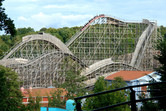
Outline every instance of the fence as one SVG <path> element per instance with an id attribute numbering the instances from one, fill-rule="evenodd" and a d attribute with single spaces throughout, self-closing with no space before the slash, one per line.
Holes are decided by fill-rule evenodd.
<path id="1" fill-rule="evenodd" d="M 80 100 L 84 98 L 87 98 L 96 96 L 100 95 L 114 92 L 122 90 L 126 90 L 129 89 L 130 91 L 130 101 L 120 103 L 109 106 L 102 107 L 95 109 L 92 110 L 95 111 L 99 111 L 110 108 L 116 107 L 121 105 L 130 104 L 131 104 L 131 111 L 137 111 L 136 104 L 137 102 L 141 102 L 151 100 L 155 100 L 162 99 L 166 98 L 166 95 L 162 96 L 159 96 L 150 98 L 146 98 L 138 100 L 136 100 L 136 95 L 135 97 L 136 93 L 135 95 L 135 90 L 132 89 L 136 87 L 149 86 L 158 85 L 162 84 L 166 84 L 166 82 L 157 82 L 155 83 L 143 84 L 139 85 L 129 86 L 116 89 L 112 90 L 105 91 L 97 93 L 84 96 L 75 98 L 76 106 L 77 111 L 82 111 L 81 107 L 81 103 Z M 152 92 L 150 89 L 149 92 Z"/>

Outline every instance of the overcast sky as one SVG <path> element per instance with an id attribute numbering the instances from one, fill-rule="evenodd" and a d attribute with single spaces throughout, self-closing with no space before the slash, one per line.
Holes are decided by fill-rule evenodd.
<path id="1" fill-rule="evenodd" d="M 143 20 L 141 19 L 157 20 L 158 25 L 162 25 L 166 26 L 166 0 L 6 0 L 2 3 L 4 8 L 5 6 L 6 12 L 11 19 L 13 19 L 16 26 L 16 28 L 31 27 L 35 29 L 36 30 L 38 30 L 43 27 L 47 27 L 47 28 L 51 27 L 55 28 L 68 27 L 84 25 L 86 22 L 94 16 L 100 14 L 104 14 L 109 15 L 113 17 L 119 18 L 123 20 Z"/>

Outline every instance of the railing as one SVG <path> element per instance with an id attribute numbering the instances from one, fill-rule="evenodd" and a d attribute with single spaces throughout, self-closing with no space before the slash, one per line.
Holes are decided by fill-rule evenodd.
<path id="1" fill-rule="evenodd" d="M 136 100 L 135 93 L 136 91 L 132 89 L 136 87 L 146 86 L 157 85 L 162 84 L 166 84 L 166 82 L 157 82 L 155 83 L 151 83 L 147 84 L 137 85 L 125 87 L 120 88 L 112 90 L 105 91 L 97 93 L 84 96 L 80 97 L 74 98 L 76 103 L 76 107 L 77 111 L 82 111 L 81 107 L 81 103 L 80 100 L 84 98 L 87 98 L 97 96 L 104 94 L 110 93 L 122 90 L 126 90 L 129 89 L 130 91 L 130 101 L 120 103 L 109 106 L 102 107 L 95 109 L 92 110 L 94 111 L 99 111 L 110 108 L 116 107 L 121 105 L 130 104 L 131 104 L 131 111 L 137 111 L 136 104 L 137 102 L 141 102 L 149 100 L 156 100 L 166 98 L 166 95 L 162 96 L 159 96 L 150 98 L 146 98 L 138 100 Z M 147 91 L 150 92 L 152 91 Z"/>

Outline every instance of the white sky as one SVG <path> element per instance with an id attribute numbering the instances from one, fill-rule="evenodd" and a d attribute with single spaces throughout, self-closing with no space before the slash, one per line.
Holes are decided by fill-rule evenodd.
<path id="1" fill-rule="evenodd" d="M 157 20 L 158 25 L 162 25 L 166 26 L 166 0 L 5 0 L 3 3 L 3 7 L 7 10 L 5 11 L 12 20 L 13 18 L 16 28 L 31 27 L 35 29 L 36 30 L 38 30 L 43 27 L 47 27 L 47 28 L 51 27 L 55 28 L 68 27 L 84 25 L 90 19 L 94 16 L 100 14 L 104 14 L 119 18 L 126 20 L 143 20 L 141 19 Z"/>

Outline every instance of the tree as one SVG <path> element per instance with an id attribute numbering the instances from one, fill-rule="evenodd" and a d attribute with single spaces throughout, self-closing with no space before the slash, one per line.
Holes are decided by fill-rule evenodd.
<path id="1" fill-rule="evenodd" d="M 166 81 L 166 34 L 164 34 L 164 38 L 163 39 L 157 46 L 157 50 L 161 51 L 159 52 L 161 53 L 154 58 L 157 59 L 161 65 L 157 70 L 161 75 L 161 81 Z"/>
<path id="2" fill-rule="evenodd" d="M 17 34 L 20 35 L 30 34 L 35 32 L 33 28 L 29 27 L 27 28 L 18 28 L 17 30 Z"/>
<path id="3" fill-rule="evenodd" d="M 127 101 L 127 96 L 129 93 L 128 91 L 122 90 L 120 91 L 118 91 L 113 93 L 109 93 L 93 97 L 89 98 L 86 99 L 86 103 L 85 103 L 84 108 L 85 110 L 89 110 L 96 109 L 97 108 L 111 105 L 116 104 L 118 103 Z M 94 89 L 92 92 L 93 93 L 95 93 L 103 91 L 110 90 L 126 86 L 127 85 L 123 80 L 123 79 L 119 77 L 115 78 L 114 82 L 113 80 L 110 86 L 108 82 L 104 80 L 104 77 L 99 77 L 95 84 Z M 112 108 L 105 111 L 125 111 L 129 110 L 129 109 L 128 105 L 124 105 L 122 106 L 118 106 L 120 107 Z"/>
<path id="4" fill-rule="evenodd" d="M 69 27 L 65 27 L 57 29 L 53 28 L 47 28 L 49 29 L 45 28 L 40 29 L 40 31 L 44 31 L 43 32 L 52 34 L 52 35 L 57 37 L 58 38 L 63 42 L 65 43 L 66 42 L 75 34 L 78 29 L 80 29 L 80 27 L 75 27 L 67 28 Z"/>
<path id="5" fill-rule="evenodd" d="M 3 42 L 0 46 L 0 49 L 4 51 L 4 52 L 8 50 L 9 49 L 8 45 L 7 45 L 4 43 Z"/>
<path id="6" fill-rule="evenodd" d="M 48 29 L 44 27 L 40 29 L 40 32 L 44 32 Z"/>
<path id="7" fill-rule="evenodd" d="M 157 103 L 153 100 L 149 100 L 149 101 L 142 102 L 141 111 L 159 111 L 159 107 Z M 144 99 L 145 98 L 145 94 L 143 92 L 142 95 L 141 94 L 140 99 Z"/>
<path id="8" fill-rule="evenodd" d="M 164 36 L 164 35 L 166 32 L 166 27 L 165 27 L 161 25 L 160 27 L 161 28 L 157 30 L 160 30 L 162 36 Z"/>
<path id="9" fill-rule="evenodd" d="M 74 35 L 73 31 L 71 31 L 68 27 L 64 27 L 64 28 L 59 29 L 59 36 L 60 34 L 63 38 L 63 41 L 64 43 L 68 41 L 71 36 L 72 38 L 72 35 Z"/>
<path id="10" fill-rule="evenodd" d="M 0 59 L 4 58 L 3 57 L 3 52 L 0 48 Z"/>
<path id="11" fill-rule="evenodd" d="M 20 81 L 18 79 L 18 75 L 10 69 L 8 68 L 3 67 L 5 66 L 0 66 L 0 111 L 19 111 L 19 109 L 22 105 L 22 95 L 20 89 L 19 91 Z"/>
<path id="12" fill-rule="evenodd" d="M 26 108 L 26 110 L 31 111 L 40 111 L 41 103 L 40 105 L 41 97 L 40 96 L 36 96 L 36 98 L 33 98 L 30 94 L 29 99 L 29 101 L 27 102 L 29 102 Z"/>
<path id="13" fill-rule="evenodd" d="M 65 106 L 65 104 L 64 104 L 67 98 L 68 99 L 73 99 L 78 96 L 81 96 L 85 94 L 84 84 L 83 81 L 86 80 L 85 76 L 82 76 L 80 72 L 80 69 L 75 69 L 77 68 L 79 64 L 75 61 L 73 60 L 69 57 L 65 57 L 62 62 L 61 66 L 60 67 L 66 71 L 62 72 L 61 73 L 60 75 L 63 79 L 64 80 L 60 79 L 60 81 L 55 81 L 55 87 L 57 88 L 61 88 L 65 89 L 66 93 L 64 101 L 60 101 L 62 102 L 57 104 L 61 105 L 60 104 L 62 105 L 60 106 Z M 55 94 L 58 94 L 58 92 L 55 92 Z M 55 96 L 58 97 L 58 96 L 59 95 Z"/>
<path id="14" fill-rule="evenodd" d="M 13 23 L 13 20 L 12 20 L 6 15 L 4 11 L 5 11 L 5 8 L 2 7 L 2 2 L 5 0 L 0 0 L 0 31 L 4 30 L 6 34 L 11 34 L 13 37 L 16 33 L 15 26 Z"/>
<path id="15" fill-rule="evenodd" d="M 55 36 L 61 40 L 63 42 L 64 42 L 63 38 L 59 33 L 57 29 L 53 28 L 49 28 L 45 30 L 44 28 L 45 31 L 43 32 L 49 33 L 54 36 Z M 42 28 L 42 30 L 43 30 L 43 29 Z"/>
<path id="16" fill-rule="evenodd" d="M 66 90 L 60 88 L 58 89 L 50 95 L 52 95 L 52 99 L 49 95 L 48 98 L 48 102 L 49 100 L 48 107 L 52 107 L 65 108 L 65 102 L 66 104 L 65 98 L 63 98 L 61 97 L 62 93 Z"/>
<path id="17" fill-rule="evenodd" d="M 156 69 L 157 72 L 161 75 L 161 79 L 159 80 L 164 81 L 166 81 L 166 33 L 165 33 L 162 41 L 160 41 L 156 48 L 158 48 L 156 49 L 160 51 L 160 52 L 156 57 L 155 55 L 155 59 L 159 61 L 160 65 L 161 64 L 159 68 Z M 166 86 L 164 83 L 163 85 L 159 85 L 150 87 L 150 89 L 160 89 L 160 91 L 156 92 L 151 92 L 151 95 L 155 97 L 156 96 L 161 96 L 166 94 Z M 165 109 L 166 111 L 166 107 L 165 103 L 166 99 L 160 99 L 162 100 L 158 100 L 158 104 L 160 109 Z"/>

